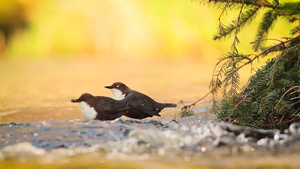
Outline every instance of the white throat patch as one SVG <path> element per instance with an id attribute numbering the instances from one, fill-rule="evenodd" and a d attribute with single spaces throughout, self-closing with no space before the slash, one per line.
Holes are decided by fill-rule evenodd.
<path id="1" fill-rule="evenodd" d="M 82 110 L 82 113 L 86 121 L 87 120 L 94 120 L 96 118 L 97 114 L 97 113 L 94 108 L 89 106 L 86 102 L 80 102 L 80 106 Z"/>
<path id="2" fill-rule="evenodd" d="M 114 96 L 115 101 L 116 100 L 121 100 L 125 98 L 125 94 L 123 94 L 120 90 L 116 89 L 111 89 L 112 92 Z"/>

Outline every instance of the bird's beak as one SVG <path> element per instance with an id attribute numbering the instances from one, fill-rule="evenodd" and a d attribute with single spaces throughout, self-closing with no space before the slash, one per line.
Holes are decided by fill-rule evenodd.
<path id="1" fill-rule="evenodd" d="M 105 86 L 105 88 L 112 89 L 114 87 L 110 86 Z"/>
<path id="2" fill-rule="evenodd" d="M 75 103 L 80 102 L 79 99 L 72 99 L 71 102 Z"/>

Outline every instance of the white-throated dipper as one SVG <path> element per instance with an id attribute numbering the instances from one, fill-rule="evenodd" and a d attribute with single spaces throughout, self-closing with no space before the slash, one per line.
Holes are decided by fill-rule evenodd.
<path id="1" fill-rule="evenodd" d="M 129 110 L 123 115 L 129 117 L 131 118 L 140 119 L 141 119 L 154 116 L 160 116 L 159 113 L 161 110 L 167 107 L 175 107 L 178 105 L 171 103 L 159 103 L 154 100 L 148 96 L 144 94 L 137 91 L 131 89 L 121 82 L 116 82 L 109 86 L 105 86 L 105 88 L 111 89 L 112 92 L 114 96 L 114 99 L 119 100 L 126 99 L 127 101 L 127 105 L 129 106 Z"/>
<path id="2" fill-rule="evenodd" d="M 127 105 L 126 99 L 119 101 L 108 97 L 100 96 L 94 96 L 88 93 L 84 93 L 77 99 L 72 99 L 71 102 L 76 103 L 80 103 L 81 110 L 85 120 L 113 120 L 122 116 L 129 108 Z"/>

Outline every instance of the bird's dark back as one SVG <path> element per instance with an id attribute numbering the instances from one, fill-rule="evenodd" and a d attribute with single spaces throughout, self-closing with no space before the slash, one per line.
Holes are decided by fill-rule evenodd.
<path id="1" fill-rule="evenodd" d="M 101 96 L 97 96 L 95 97 L 99 100 L 98 101 L 97 105 L 94 106 L 94 108 L 104 112 L 104 111 L 111 112 L 115 112 L 127 110 L 129 107 L 126 106 L 128 105 L 124 102 L 125 101 L 121 102 L 117 100 L 115 100 L 109 97 Z"/>

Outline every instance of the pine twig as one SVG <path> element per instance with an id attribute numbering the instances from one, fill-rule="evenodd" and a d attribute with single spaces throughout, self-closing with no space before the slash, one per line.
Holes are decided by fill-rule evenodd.
<path id="1" fill-rule="evenodd" d="M 292 90 L 298 88 L 300 88 L 300 86 L 293 86 L 293 87 L 287 90 L 281 97 L 278 102 L 275 106 L 276 109 L 279 105 L 279 104 L 285 95 Z"/>
<path id="2" fill-rule="evenodd" d="M 261 0 L 252 2 L 253 1 L 246 0 L 245 4 L 246 2 L 246 5 L 248 5 L 262 7 L 274 8 L 276 6 L 274 6 L 270 3 L 267 1 L 262 2 Z M 209 0 L 209 2 L 221 3 L 225 3 L 232 2 L 229 0 Z M 233 1 L 235 4 L 242 3 L 242 1 L 245 1 L 243 0 L 235 0 Z"/>
<path id="3" fill-rule="evenodd" d="M 238 17 L 235 28 L 235 34 L 233 44 L 233 50 L 232 54 L 233 54 L 231 58 L 232 62 L 232 66 L 231 81 L 231 86 L 230 90 L 232 95 L 235 93 L 236 88 L 234 86 L 236 85 L 234 79 L 235 79 L 235 75 L 236 71 L 233 71 L 236 69 L 235 56 L 236 52 L 237 54 L 237 49 L 236 44 L 238 43 L 237 40 L 238 39 L 237 36 L 240 20 L 242 13 L 244 5 L 244 0 L 243 0 L 242 4 Z M 230 97 L 232 97 L 232 103 L 233 101 L 233 96 Z"/>
<path id="4" fill-rule="evenodd" d="M 261 39 L 261 41 L 265 41 L 269 40 L 278 41 L 282 43 L 283 43 L 283 41 L 278 39 L 268 38 L 266 39 Z M 256 43 L 257 41 L 258 40 L 250 42 L 250 44 Z"/>
<path id="5" fill-rule="evenodd" d="M 235 70 L 236 71 L 237 71 L 247 65 L 251 63 L 259 57 L 267 52 L 271 49 L 275 48 L 283 44 L 285 44 L 291 41 L 296 39 L 300 39 L 300 35 L 299 35 L 295 37 L 294 37 L 280 43 L 274 45 L 264 50 L 260 53 L 256 55 L 255 56 L 255 57 L 251 59 L 247 62 L 242 65 Z"/>
<path id="6" fill-rule="evenodd" d="M 185 111 L 189 110 L 193 107 L 199 102 L 208 96 L 212 91 L 213 90 L 210 91 L 201 98 L 194 102 L 194 103 L 187 105 L 184 106 L 180 109 L 184 111 Z"/>
<path id="7" fill-rule="evenodd" d="M 254 87 L 241 101 L 234 106 L 234 110 L 236 110 L 239 105 L 254 91 Z"/>
<path id="8" fill-rule="evenodd" d="M 275 123 L 264 125 L 256 125 L 251 127 L 264 127 L 277 126 L 283 124 L 289 123 L 294 121 L 300 119 L 300 117 L 293 119 L 281 122 Z"/>

